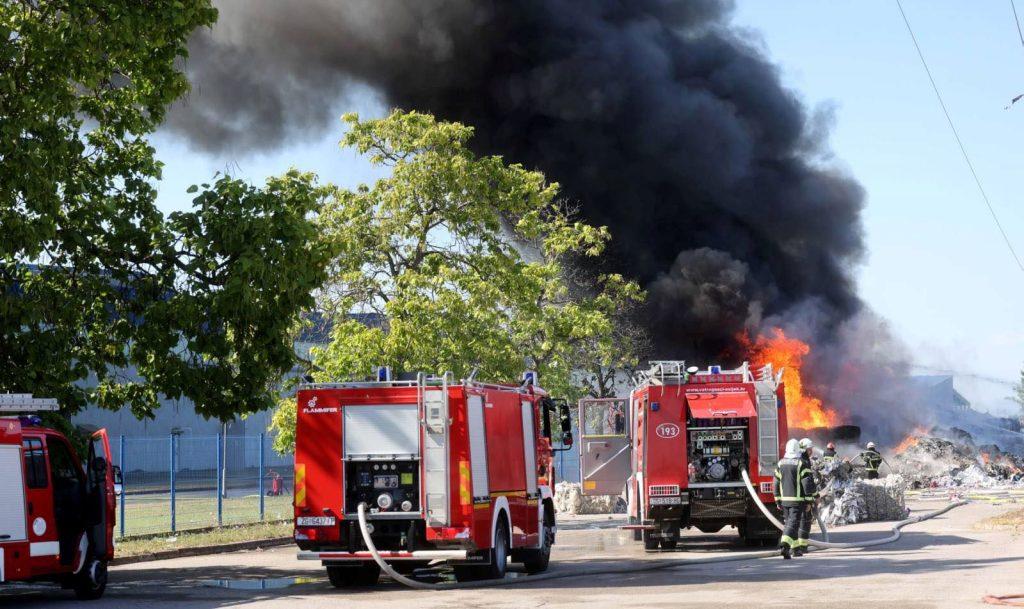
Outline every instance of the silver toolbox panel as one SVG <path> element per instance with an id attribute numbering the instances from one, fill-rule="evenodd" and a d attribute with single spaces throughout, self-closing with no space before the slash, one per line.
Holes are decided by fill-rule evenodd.
<path id="1" fill-rule="evenodd" d="M 416 404 L 396 404 L 394 405 L 348 405 L 344 407 L 344 459 L 388 458 L 395 456 L 418 457 L 420 453 L 418 411 Z"/>
<path id="2" fill-rule="evenodd" d="M 483 407 L 483 396 L 473 395 L 468 397 L 468 420 L 473 498 L 489 497 L 489 486 L 485 423 Z"/>
<path id="3" fill-rule="evenodd" d="M 0 486 L 0 536 L 8 536 L 2 541 L 26 540 L 26 523 L 23 469 L 20 446 L 10 445 L 0 446 L 0 472 L 2 476 Z"/>

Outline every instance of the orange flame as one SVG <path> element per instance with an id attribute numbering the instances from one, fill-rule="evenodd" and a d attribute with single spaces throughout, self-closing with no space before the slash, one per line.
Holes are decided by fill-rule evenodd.
<path id="1" fill-rule="evenodd" d="M 920 441 L 920 437 L 928 433 L 928 429 L 922 426 L 918 426 L 901 441 L 894 449 L 894 454 L 900 454 L 909 449 L 917 445 Z"/>
<path id="2" fill-rule="evenodd" d="M 810 346 L 799 339 L 788 337 L 781 328 L 774 328 L 770 336 L 760 335 L 753 341 L 745 334 L 737 338 L 741 346 L 745 349 L 752 364 L 756 367 L 771 363 L 776 371 L 782 369 L 787 411 L 787 421 L 790 427 L 809 429 L 819 427 L 833 427 L 843 423 L 842 417 L 833 409 L 825 407 L 821 399 L 805 395 L 801 375 L 801 370 L 805 356 L 810 354 Z"/>

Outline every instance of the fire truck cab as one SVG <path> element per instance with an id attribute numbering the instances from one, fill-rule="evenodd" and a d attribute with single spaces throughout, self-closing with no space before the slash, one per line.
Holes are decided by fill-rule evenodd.
<path id="1" fill-rule="evenodd" d="M 657 361 L 637 377 L 623 425 L 618 423 L 618 412 L 606 417 L 599 451 L 589 450 L 587 428 L 602 417 L 602 408 L 617 402 L 608 400 L 581 403 L 583 488 L 588 494 L 614 488 L 608 473 L 622 470 L 628 457 L 629 468 L 625 488 L 630 526 L 648 550 L 676 548 L 681 529 L 694 527 L 705 533 L 714 533 L 729 525 L 736 527 L 741 537 L 750 544 L 775 543 L 779 534 L 750 498 L 741 474 L 746 469 L 764 504 L 774 507 L 772 488 L 774 471 L 786 438 L 785 396 L 780 373 L 776 375 L 769 364 L 753 375 L 747 364 L 730 371 L 714 365 L 703 371 L 679 361 Z M 616 441 L 629 449 L 616 451 Z M 604 462 L 594 455 L 605 454 Z"/>
<path id="2" fill-rule="evenodd" d="M 295 462 L 295 536 L 301 559 L 322 561 L 334 586 L 373 585 L 381 572 L 362 536 L 357 509 L 363 504 L 370 537 L 381 558 L 402 575 L 434 562 L 452 563 L 458 580 L 504 577 L 508 559 L 523 563 L 528 573 L 546 570 L 556 532 L 552 466 L 552 414 L 560 417 L 564 443 L 571 444 L 571 424 L 566 402 L 553 399 L 535 384 L 535 375 L 528 372 L 520 386 L 464 381 L 455 383 L 452 375 L 395 382 L 384 368 L 376 381 L 304 385 L 298 390 Z"/>
<path id="3" fill-rule="evenodd" d="M 113 532 L 115 520 L 115 477 L 119 474 L 111 464 L 109 442 L 105 430 L 100 430 L 91 436 L 88 458 L 84 465 L 67 438 L 56 430 L 43 426 L 40 418 L 31 413 L 59 410 L 56 400 L 35 398 L 28 394 L 0 394 L 0 542 L 0 583 L 39 581 L 58 582 L 65 588 L 72 588 L 79 599 L 98 599 L 105 591 L 108 563 L 113 557 Z"/>

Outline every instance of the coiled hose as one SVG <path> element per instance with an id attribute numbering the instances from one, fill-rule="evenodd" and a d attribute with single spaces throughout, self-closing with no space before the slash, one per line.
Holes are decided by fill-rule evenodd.
<path id="1" fill-rule="evenodd" d="M 892 528 L 892 534 L 886 537 L 872 540 L 853 542 L 833 542 L 811 539 L 807 540 L 809 545 L 821 548 L 865 548 L 894 542 L 900 538 L 902 528 L 909 525 L 933 518 L 968 503 L 966 500 L 961 500 L 934 511 L 912 517 L 895 523 Z M 780 531 L 784 530 L 784 526 L 764 504 L 760 499 L 752 483 L 746 470 L 742 470 L 742 477 L 749 493 L 761 511 Z M 819 517 L 818 522 L 827 538 L 828 533 Z"/>

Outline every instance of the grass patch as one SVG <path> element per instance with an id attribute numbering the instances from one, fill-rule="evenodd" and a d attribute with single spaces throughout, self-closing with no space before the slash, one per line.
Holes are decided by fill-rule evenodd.
<path id="1" fill-rule="evenodd" d="M 292 535 L 294 525 L 290 520 L 283 522 L 273 522 L 224 527 L 208 531 L 182 533 L 143 538 L 128 538 L 115 541 L 115 557 L 136 556 L 177 549 L 213 546 L 241 542 L 280 538 Z"/>
<path id="2" fill-rule="evenodd" d="M 1016 532 L 1024 532 L 1024 509 L 1016 509 L 1000 515 L 988 518 L 978 523 L 976 527 L 986 530 L 1010 530 Z"/>
<path id="3" fill-rule="evenodd" d="M 125 512 L 117 517 L 125 519 L 125 537 L 170 531 L 170 494 L 150 495 L 145 494 L 135 495 L 129 494 L 126 498 Z M 176 500 L 176 527 L 179 532 L 191 529 L 212 527 L 217 525 L 217 500 L 215 492 L 193 493 L 178 493 Z M 222 499 L 223 525 L 247 524 L 259 520 L 259 494 L 250 494 Z M 270 521 L 291 518 L 293 514 L 291 493 L 285 495 L 264 497 L 265 520 Z"/>

